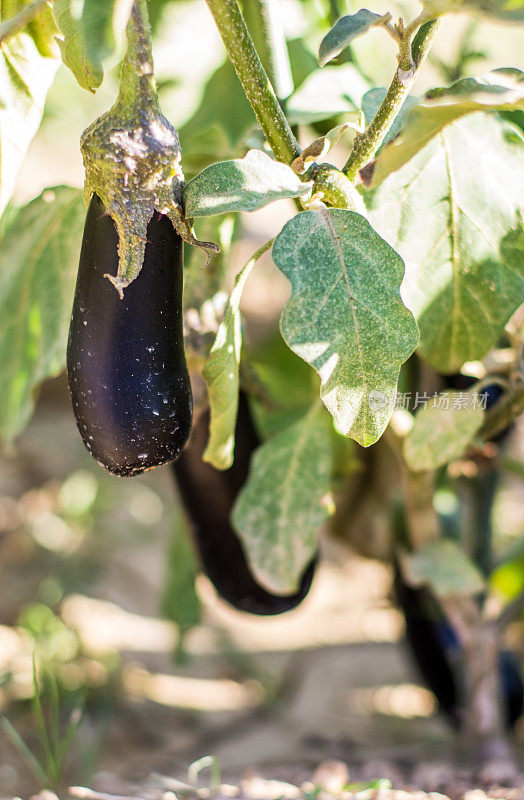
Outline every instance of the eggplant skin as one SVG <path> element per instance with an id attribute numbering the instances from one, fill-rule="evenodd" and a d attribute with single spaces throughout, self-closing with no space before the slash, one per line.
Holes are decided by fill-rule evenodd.
<path id="1" fill-rule="evenodd" d="M 295 594 L 283 596 L 272 594 L 259 585 L 251 573 L 241 544 L 230 522 L 231 512 L 236 498 L 246 480 L 252 453 L 260 443 L 250 413 L 247 397 L 241 392 L 239 398 L 239 405 L 235 436 L 235 455 L 233 465 L 227 470 L 221 472 L 202 460 L 207 441 L 209 425 L 209 411 L 204 412 L 195 423 L 189 443 L 180 457 L 172 466 L 182 501 L 192 523 L 194 537 L 202 565 L 207 575 L 222 598 L 239 611 L 264 616 L 275 615 L 287 612 L 299 605 L 309 592 L 315 571 L 316 559 L 311 562 L 303 574 L 299 589 Z"/>
<path id="2" fill-rule="evenodd" d="M 140 274 L 125 290 L 123 300 L 105 274 L 116 275 L 118 266 L 118 237 L 114 223 L 98 196 L 93 195 L 86 218 L 67 349 L 67 371 L 73 407 L 78 427 L 86 447 L 100 464 L 115 475 L 132 476 L 178 458 L 189 436 L 192 419 L 192 399 L 190 382 L 185 359 L 182 324 L 183 244 L 168 218 L 156 213 L 148 225 L 144 261 Z"/>
<path id="3" fill-rule="evenodd" d="M 436 599 L 427 588 L 413 588 L 407 585 L 402 577 L 399 567 L 395 565 L 394 589 L 397 601 L 405 617 L 407 642 L 414 660 L 425 682 L 434 694 L 441 708 L 454 724 L 458 727 L 463 716 L 460 700 L 460 681 L 459 667 L 461 659 L 460 645 L 453 630 L 445 618 Z M 506 726 L 513 727 L 522 714 L 524 707 L 524 687 L 517 658 L 510 650 L 500 652 L 499 661 L 500 682 Z"/>

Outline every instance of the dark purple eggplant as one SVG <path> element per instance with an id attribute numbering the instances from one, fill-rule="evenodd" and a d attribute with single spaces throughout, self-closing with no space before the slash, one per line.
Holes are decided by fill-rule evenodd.
<path id="1" fill-rule="evenodd" d="M 182 320 L 183 243 L 169 219 L 156 211 L 148 226 L 144 261 L 140 274 L 126 289 L 122 299 L 105 274 L 116 275 L 118 266 L 118 238 L 115 226 L 97 195 L 92 196 L 86 219 L 67 350 L 67 370 L 74 412 L 84 444 L 98 462 L 109 471 L 120 476 L 130 476 L 174 460 L 179 456 L 189 436 L 192 418 L 192 397 L 184 350 Z"/>
<path id="2" fill-rule="evenodd" d="M 220 596 L 239 611 L 260 615 L 274 615 L 286 612 L 296 607 L 307 595 L 314 575 L 316 559 L 312 561 L 303 574 L 299 590 L 295 594 L 283 596 L 272 594 L 259 585 L 250 572 L 241 543 L 231 525 L 230 516 L 236 498 L 246 480 L 252 453 L 260 443 L 251 416 L 246 396 L 241 392 L 239 398 L 239 405 L 235 436 L 235 455 L 233 464 L 228 470 L 220 471 L 203 461 L 202 457 L 207 443 L 209 424 L 209 412 L 203 413 L 195 424 L 188 445 L 173 467 L 181 498 L 192 524 L 196 544 L 203 568 Z"/>
<path id="3" fill-rule="evenodd" d="M 437 600 L 428 588 L 414 588 L 407 585 L 396 564 L 394 586 L 396 598 L 405 618 L 407 644 L 414 660 L 425 682 L 434 694 L 440 707 L 455 725 L 459 726 L 463 715 L 461 704 L 461 664 L 462 660 L 461 647 L 454 631 L 448 622 Z M 524 687 L 517 658 L 510 650 L 500 652 L 499 661 L 500 682 L 505 720 L 508 727 L 513 727 L 522 714 L 524 706 Z"/>

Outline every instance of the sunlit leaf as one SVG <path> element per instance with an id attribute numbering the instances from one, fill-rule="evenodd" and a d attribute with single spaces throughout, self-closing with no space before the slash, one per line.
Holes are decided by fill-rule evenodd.
<path id="1" fill-rule="evenodd" d="M 238 404 L 239 378 L 239 368 L 241 349 L 241 322 L 239 306 L 246 281 L 256 261 L 271 245 L 271 240 L 261 247 L 246 264 L 237 277 L 223 320 L 220 325 L 208 360 L 204 366 L 203 375 L 207 385 L 211 415 L 209 440 L 202 460 L 209 462 L 217 469 L 224 470 L 229 468 L 233 462 L 235 429 Z"/>
<path id="2" fill-rule="evenodd" d="M 0 44 L 0 215 L 3 212 L 14 190 L 16 178 L 30 144 L 41 122 L 46 97 L 60 63 L 58 58 L 43 57 L 29 34 L 22 32 Z"/>
<path id="3" fill-rule="evenodd" d="M 361 9 L 354 14 L 341 17 L 324 37 L 320 45 L 319 52 L 319 63 L 322 67 L 339 54 L 357 37 L 365 33 L 382 19 L 381 15 L 376 14 L 371 12 L 366 9 Z"/>
<path id="4" fill-rule="evenodd" d="M 401 292 L 404 301 L 417 320 L 421 336 L 419 351 L 440 372 L 456 372 L 464 362 L 482 358 L 496 342 L 509 318 L 524 298 L 524 238 L 520 210 L 524 197 L 524 152 L 522 136 L 517 129 L 493 116 L 476 114 L 449 125 L 412 160 L 382 183 L 371 197 L 369 210 L 371 223 L 405 260 L 406 273 Z"/>
<path id="5" fill-rule="evenodd" d="M 504 110 L 516 110 L 524 108 L 524 73 L 515 69 L 498 69 L 482 77 L 462 79 L 448 87 L 429 91 L 426 101 L 418 104 L 400 118 L 401 127 L 399 136 L 382 150 L 375 163 L 371 187 L 377 186 L 390 174 L 407 162 L 444 128 L 452 122 L 477 111 Z"/>
<path id="6" fill-rule="evenodd" d="M 303 183 L 291 167 L 275 160 L 261 150 L 250 150 L 244 158 L 212 164 L 186 184 L 184 192 L 185 211 L 188 217 L 208 216 L 235 211 L 253 211 L 277 199 L 300 197 L 310 191 L 312 183 Z"/>
<path id="7" fill-rule="evenodd" d="M 300 213 L 285 225 L 275 242 L 273 256 L 276 264 L 292 284 L 292 293 L 281 318 L 281 332 L 289 347 L 317 371 L 321 379 L 321 398 L 334 418 L 337 429 L 365 446 L 374 443 L 384 431 L 393 409 L 400 366 L 414 350 L 418 339 L 417 327 L 411 314 L 401 302 L 399 290 L 404 270 L 402 259 L 373 229 L 366 219 L 357 213 L 338 209 L 321 209 Z"/>

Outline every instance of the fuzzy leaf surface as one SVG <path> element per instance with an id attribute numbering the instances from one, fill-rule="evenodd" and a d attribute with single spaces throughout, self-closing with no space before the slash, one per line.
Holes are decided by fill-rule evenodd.
<path id="1" fill-rule="evenodd" d="M 357 37 L 365 33 L 382 19 L 381 15 L 376 14 L 371 12 L 366 9 L 361 9 L 353 15 L 346 15 L 340 18 L 322 40 L 319 50 L 319 63 L 322 67 L 339 54 Z"/>
<path id="2" fill-rule="evenodd" d="M 413 425 L 404 442 L 404 457 L 409 468 L 414 471 L 422 471 L 435 469 L 460 457 L 481 426 L 484 419 L 484 413 L 481 403 L 477 401 L 477 396 L 466 392 L 460 393 L 447 392 L 440 395 L 433 399 L 416 414 Z"/>
<path id="3" fill-rule="evenodd" d="M 254 452 L 247 482 L 237 498 L 232 515 L 232 522 L 244 546 L 253 574 L 270 592 L 288 594 L 297 591 L 302 574 L 316 552 L 318 530 L 331 511 L 330 491 L 331 447 L 329 418 L 317 400 L 305 416 L 267 441 Z"/>
<path id="4" fill-rule="evenodd" d="M 225 161 L 210 165 L 188 183 L 184 191 L 185 212 L 188 217 L 210 216 L 221 213 L 242 211 L 247 212 L 256 210 L 277 199 L 300 197 L 310 191 L 312 184 L 303 182 L 289 166 L 273 159 L 261 150 L 250 150 L 244 158 Z"/>
<path id="5" fill-rule="evenodd" d="M 455 595 L 464 596 L 472 596 L 482 591 L 485 587 L 484 578 L 476 566 L 461 548 L 451 540 L 444 539 L 429 544 L 412 553 L 404 554 L 402 558 L 402 569 L 411 585 L 427 585 L 432 589 L 436 596 L 444 598 Z"/>
<path id="6" fill-rule="evenodd" d="M 287 223 L 275 241 L 273 256 L 276 264 L 291 283 L 292 292 L 281 317 L 281 333 L 288 346 L 315 369 L 321 378 L 321 398 L 333 417 L 338 430 L 364 446 L 372 445 L 382 434 L 392 413 L 400 367 L 417 346 L 418 332 L 414 319 L 400 299 L 399 289 L 404 271 L 402 259 L 373 229 L 367 220 L 357 213 L 339 209 L 320 209 L 300 213 Z"/>
<path id="7" fill-rule="evenodd" d="M 0 334 L 0 362 L 2 366 L 3 401 L 0 406 L 0 432 L 5 441 L 9 442 L 22 431 L 32 412 L 35 400 L 35 389 L 43 379 L 56 375 L 64 368 L 66 345 L 85 210 L 80 190 L 62 186 L 46 191 L 36 199 L 18 211 L 5 234 L 0 250 L 0 316 L 2 323 Z"/>
<path id="8" fill-rule="evenodd" d="M 229 299 L 224 317 L 220 325 L 208 360 L 203 369 L 203 375 L 207 385 L 211 415 L 209 440 L 202 459 L 213 465 L 216 469 L 223 470 L 227 469 L 233 464 L 235 431 L 238 403 L 239 381 L 239 369 L 242 341 L 240 303 L 245 284 L 254 265 L 260 256 L 272 245 L 268 242 L 256 252 L 239 273 Z"/>
<path id="9" fill-rule="evenodd" d="M 461 79 L 448 87 L 433 90 L 429 92 L 425 101 L 416 105 L 401 117 L 402 125 L 399 136 L 382 149 L 375 163 L 371 187 L 376 187 L 390 174 L 406 163 L 442 130 L 452 122 L 477 111 L 508 111 L 524 109 L 524 73 L 516 69 L 502 68 L 481 77 Z"/>
<path id="10" fill-rule="evenodd" d="M 414 158 L 380 185 L 371 197 L 369 205 L 370 221 L 379 232 L 405 260 L 406 272 L 401 292 L 404 301 L 417 320 L 420 331 L 419 353 L 439 372 L 456 372 L 464 362 L 482 358 L 496 342 L 510 316 L 524 299 L 524 233 L 520 212 L 524 197 L 524 141 L 516 128 L 490 115 L 475 114 L 449 125 Z"/>

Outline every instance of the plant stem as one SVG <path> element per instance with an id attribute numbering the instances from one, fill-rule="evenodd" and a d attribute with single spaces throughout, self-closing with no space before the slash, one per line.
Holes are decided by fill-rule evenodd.
<path id="1" fill-rule="evenodd" d="M 243 9 L 246 23 L 256 49 L 263 65 L 275 90 L 277 98 L 282 102 L 293 93 L 293 83 L 289 59 L 282 21 L 282 16 L 279 6 L 279 0 L 244 0 Z"/>
<path id="2" fill-rule="evenodd" d="M 48 4 L 48 0 L 35 0 L 31 4 L 22 9 L 16 16 L 0 24 L 0 43 L 10 38 L 20 31 L 36 17 L 44 8 Z"/>
<path id="3" fill-rule="evenodd" d="M 435 19 L 425 25 L 418 40 L 411 47 L 411 33 L 409 37 L 409 45 L 412 56 L 408 70 L 402 67 L 406 55 L 401 51 L 399 55 L 399 66 L 383 101 L 370 124 L 364 132 L 356 137 L 353 149 L 343 171 L 353 183 L 356 179 L 359 172 L 373 157 L 380 146 L 405 101 L 428 54 L 437 32 L 440 24 L 440 19 Z M 410 31 L 411 25 L 405 30 Z"/>
<path id="4" fill-rule="evenodd" d="M 150 28 L 147 7 L 147 0 L 134 0 L 131 13 L 126 31 L 127 43 L 126 53 L 122 62 L 118 97 L 116 103 L 123 112 L 127 109 L 132 113 L 132 109 L 140 108 L 142 113 L 153 115 L 158 114 L 159 104 L 155 81 Z"/>
<path id="5" fill-rule="evenodd" d="M 289 165 L 301 152 L 300 147 L 293 134 L 254 46 L 236 0 L 205 0 L 213 16 L 227 52 L 262 130 L 276 158 Z"/>

